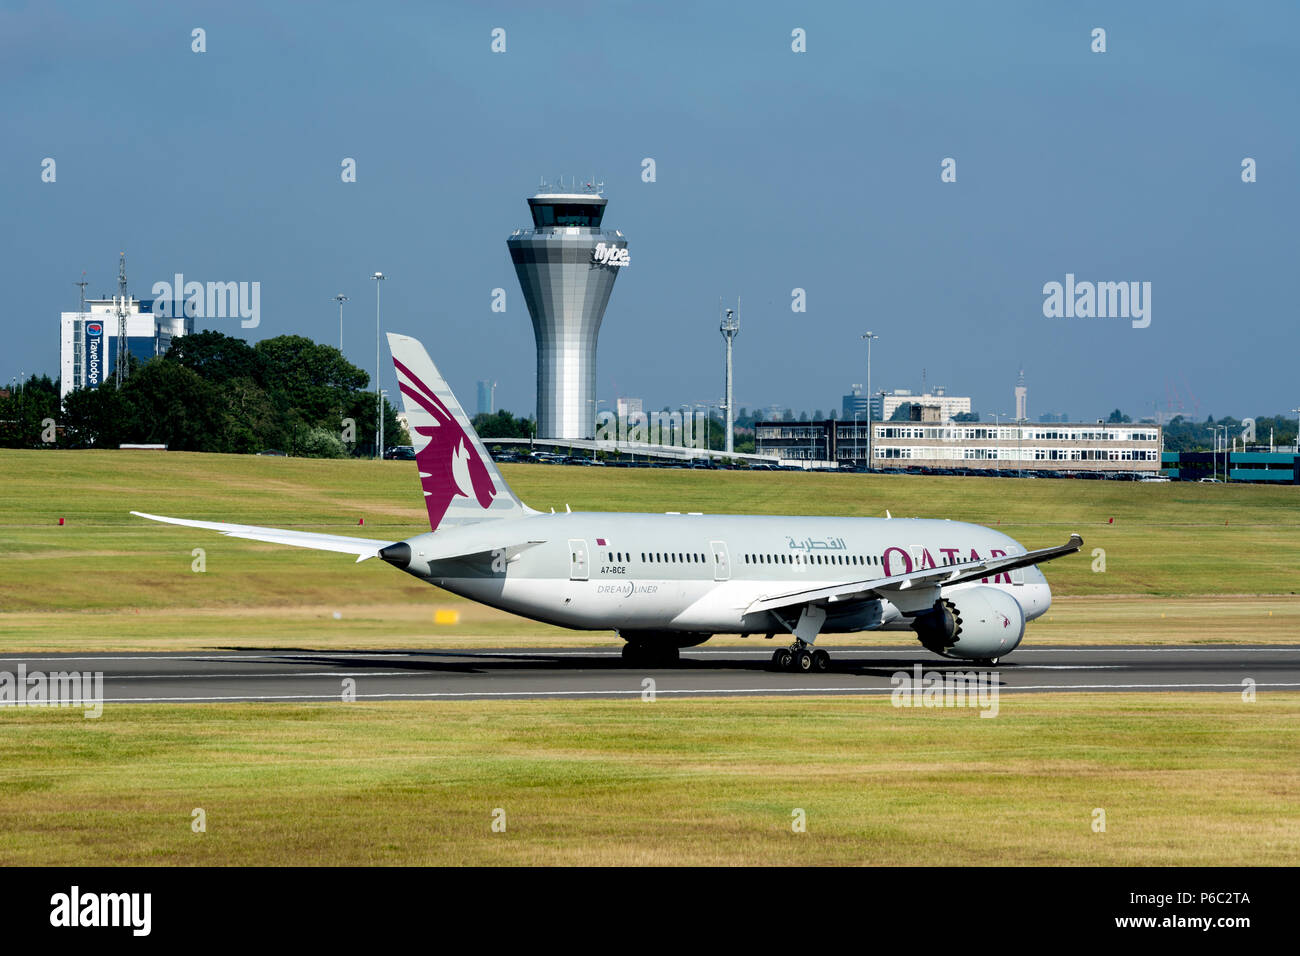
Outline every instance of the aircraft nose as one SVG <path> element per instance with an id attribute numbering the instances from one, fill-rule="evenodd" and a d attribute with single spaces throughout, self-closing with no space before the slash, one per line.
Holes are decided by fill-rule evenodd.
<path id="1" fill-rule="evenodd" d="M 383 560 L 400 569 L 405 569 L 409 567 L 412 554 L 410 545 L 405 542 L 399 542 L 380 549 L 377 555 Z"/>

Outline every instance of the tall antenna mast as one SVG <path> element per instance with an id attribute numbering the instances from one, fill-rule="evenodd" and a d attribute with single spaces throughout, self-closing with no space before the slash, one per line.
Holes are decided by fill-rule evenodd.
<path id="1" fill-rule="evenodd" d="M 118 330 L 114 362 L 114 376 L 115 386 L 120 388 L 123 380 L 128 351 L 127 344 L 127 281 L 124 251 L 120 255 L 118 284 L 119 282 L 119 294 L 117 304 Z"/>
<path id="2" fill-rule="evenodd" d="M 736 310 L 728 308 L 723 311 L 720 300 L 720 310 L 723 314 L 720 323 L 720 332 L 726 344 L 725 383 L 725 395 L 723 408 L 725 425 L 725 450 L 728 455 L 734 454 L 734 440 L 733 427 L 734 423 L 733 400 L 733 341 L 739 332 L 739 319 L 740 299 L 738 296 Z"/>
<path id="3" fill-rule="evenodd" d="M 85 336 L 84 332 L 85 314 L 85 289 L 88 284 L 84 277 L 86 272 L 83 271 L 81 281 L 73 283 L 80 288 L 80 307 L 78 315 L 77 335 L 78 347 L 81 352 L 81 359 L 80 366 L 82 371 L 83 383 L 86 373 Z M 72 388 L 81 387 L 82 383 L 77 382 L 74 374 Z"/>

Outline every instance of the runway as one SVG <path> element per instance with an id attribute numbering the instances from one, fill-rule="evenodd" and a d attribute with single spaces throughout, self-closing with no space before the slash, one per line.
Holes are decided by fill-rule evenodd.
<path id="1" fill-rule="evenodd" d="M 774 642 L 756 641 L 754 647 L 689 648 L 677 667 L 626 667 L 615 646 L 580 649 L 523 648 L 366 651 L 257 650 L 207 653 L 111 653 L 87 655 L 13 655 L 0 657 L 0 675 L 62 672 L 103 673 L 103 703 L 329 701 L 351 694 L 355 700 L 612 699 L 642 697 L 649 676 L 656 697 L 719 697 L 817 695 L 888 695 L 894 689 L 893 675 L 920 665 L 924 673 L 977 670 L 976 664 L 947 661 L 909 646 L 827 648 L 833 658 L 829 673 L 797 674 L 773 671 L 768 663 Z M 1300 689 L 1300 646 L 1222 645 L 1020 648 L 996 669 L 999 692 L 1205 692 L 1240 693 L 1249 679 L 1259 693 Z"/>

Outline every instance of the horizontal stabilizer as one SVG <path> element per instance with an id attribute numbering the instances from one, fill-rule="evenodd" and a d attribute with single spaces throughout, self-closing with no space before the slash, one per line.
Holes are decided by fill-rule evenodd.
<path id="1" fill-rule="evenodd" d="M 369 539 L 347 536 L 287 530 L 237 524 L 167 517 L 132 511 L 131 514 L 151 520 L 181 526 L 216 531 L 228 536 L 285 545 L 357 555 L 357 562 L 377 556 L 380 550 L 393 543 L 387 540 Z"/>

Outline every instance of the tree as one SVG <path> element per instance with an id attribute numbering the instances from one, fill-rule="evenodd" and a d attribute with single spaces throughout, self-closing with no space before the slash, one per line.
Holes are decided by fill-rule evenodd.
<path id="1" fill-rule="evenodd" d="M 508 410 L 501 410 L 493 414 L 482 414 L 475 416 L 471 423 L 482 439 L 497 438 L 529 438 L 532 434 L 533 423 L 529 418 L 517 418 Z"/>
<path id="2" fill-rule="evenodd" d="M 1124 414 L 1117 408 L 1111 412 L 1107 420 L 1108 423 L 1127 423 L 1131 422 L 1131 419 L 1128 415 Z"/>
<path id="3" fill-rule="evenodd" d="M 377 400 L 374 392 L 357 392 L 349 394 L 341 416 L 351 418 L 355 424 L 355 442 L 352 449 L 352 454 L 362 456 L 372 454 L 375 447 L 377 436 Z M 385 396 L 383 404 L 385 446 L 390 446 L 411 442 L 401 442 L 405 434 L 396 416 L 396 410 Z M 324 427 L 341 430 L 342 424 L 340 418 L 321 422 Z"/>
<path id="4" fill-rule="evenodd" d="M 132 442 L 166 444 L 170 450 L 219 452 L 227 450 L 225 405 L 220 390 L 193 371 L 165 358 L 155 358 L 145 363 L 123 386 L 122 395 L 129 404 L 127 431 Z"/>
<path id="5" fill-rule="evenodd" d="M 132 411 L 129 403 L 111 380 L 96 388 L 84 388 L 71 391 L 63 401 L 64 444 L 70 448 L 113 447 L 128 440 L 128 432 Z"/>
<path id="6" fill-rule="evenodd" d="M 952 418 L 953 422 L 980 422 L 980 417 L 977 412 L 963 412 L 954 414 Z"/>
<path id="7" fill-rule="evenodd" d="M 44 375 L 32 375 L 26 382 L 20 383 L 5 396 L 0 397 L 0 447 L 42 447 L 46 428 L 43 424 L 46 419 L 52 419 L 59 425 L 60 405 L 57 382 Z"/>
<path id="8" fill-rule="evenodd" d="M 245 341 L 211 330 L 205 330 L 175 338 L 164 357 L 192 370 L 208 381 L 220 384 L 235 378 L 247 378 L 261 385 L 266 380 L 267 364 L 266 357 Z"/>
<path id="9" fill-rule="evenodd" d="M 288 448 L 295 416 L 284 393 L 270 394 L 249 377 L 235 377 L 227 380 L 219 387 L 225 402 L 225 425 L 227 450 L 236 453 L 255 453 L 272 449 L 281 450 Z"/>
<path id="10" fill-rule="evenodd" d="M 365 371 L 349 363 L 335 347 L 318 344 L 303 336 L 286 335 L 260 341 L 254 348 L 265 363 L 264 386 L 270 391 L 284 391 L 306 424 L 337 428 L 341 409 L 355 392 L 369 385 L 369 376 Z"/>
<path id="11" fill-rule="evenodd" d="M 309 429 L 298 443 L 297 453 L 305 457 L 316 458 L 342 458 L 347 456 L 347 450 L 338 434 L 321 427 Z"/>

